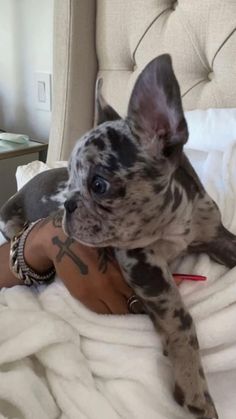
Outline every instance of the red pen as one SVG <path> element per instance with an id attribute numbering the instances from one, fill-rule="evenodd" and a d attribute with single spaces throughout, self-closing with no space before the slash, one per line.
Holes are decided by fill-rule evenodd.
<path id="1" fill-rule="evenodd" d="M 183 280 L 200 281 L 206 281 L 207 279 L 207 277 L 205 276 L 198 275 L 182 274 L 178 273 L 174 273 L 173 276 L 176 279 Z"/>

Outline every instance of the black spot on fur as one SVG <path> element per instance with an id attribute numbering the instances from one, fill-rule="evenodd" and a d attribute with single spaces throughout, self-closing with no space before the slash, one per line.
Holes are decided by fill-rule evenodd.
<path id="1" fill-rule="evenodd" d="M 120 187 L 116 187 L 112 188 L 111 192 L 109 193 L 109 197 L 113 199 L 107 199 L 106 202 L 107 204 L 112 205 L 114 201 L 114 199 L 119 198 L 124 198 L 126 194 L 126 187 L 124 186 L 118 186 Z"/>
<path id="2" fill-rule="evenodd" d="M 97 202 L 97 206 L 101 208 L 103 210 L 109 213 L 112 213 L 112 209 L 105 206 L 101 204 L 98 204 Z"/>
<path id="3" fill-rule="evenodd" d="M 95 138 L 94 138 L 92 142 L 92 144 L 96 146 L 100 151 L 103 151 L 105 148 L 105 144 L 103 139 L 99 137 Z"/>
<path id="4" fill-rule="evenodd" d="M 142 223 L 147 224 L 153 220 L 153 217 L 143 217 L 142 219 Z"/>
<path id="5" fill-rule="evenodd" d="M 164 146 L 163 153 L 164 156 L 171 159 L 173 163 L 174 162 L 179 162 L 182 151 L 182 147 L 183 148 L 182 144 L 178 144 L 172 145 L 174 144 L 167 146 L 169 145 Z M 165 142 L 167 143 L 168 141 L 167 137 Z"/>
<path id="6" fill-rule="evenodd" d="M 156 183 L 152 185 L 153 190 L 155 194 L 156 194 L 160 193 L 163 189 L 164 188 L 162 184 L 160 183 Z"/>
<path id="7" fill-rule="evenodd" d="M 204 414 L 204 410 L 200 408 L 196 407 L 192 405 L 187 405 L 188 408 L 191 413 L 196 414 Z"/>
<path id="8" fill-rule="evenodd" d="M 148 197 L 144 197 L 142 200 L 142 204 L 145 204 L 150 202 L 150 198 Z"/>
<path id="9" fill-rule="evenodd" d="M 176 210 L 179 206 L 181 202 L 182 198 L 182 195 L 177 187 L 175 187 L 173 198 L 174 200 L 172 207 L 172 212 L 176 211 Z"/>
<path id="10" fill-rule="evenodd" d="M 93 141 L 95 137 L 95 135 L 94 134 L 90 134 L 89 138 L 87 139 L 84 145 L 84 148 L 86 148 L 90 146 Z"/>
<path id="11" fill-rule="evenodd" d="M 135 174 L 134 172 L 129 172 L 126 176 L 126 177 L 128 180 L 132 180 Z"/>
<path id="12" fill-rule="evenodd" d="M 126 188 L 123 186 L 122 188 L 121 186 L 117 192 L 117 196 L 121 198 L 124 198 L 126 194 Z"/>
<path id="13" fill-rule="evenodd" d="M 119 165 L 116 158 L 113 154 L 109 154 L 107 158 L 107 159 L 106 163 L 109 170 L 115 172 L 113 171 L 117 171 L 119 169 Z"/>
<path id="14" fill-rule="evenodd" d="M 121 165 L 122 166 L 126 168 L 132 167 L 136 161 L 137 159 L 137 148 L 133 142 L 126 136 L 124 134 L 120 134 L 119 132 L 114 129 L 108 126 L 107 131 L 107 135 L 109 139 L 111 142 L 111 147 L 113 151 L 117 154 L 118 160 Z"/>
<path id="15" fill-rule="evenodd" d="M 174 391 L 174 398 L 176 401 L 180 406 L 183 406 L 185 401 L 185 395 L 181 387 L 176 383 Z"/>
<path id="16" fill-rule="evenodd" d="M 159 304 L 165 304 L 169 301 L 168 300 L 163 298 L 159 300 Z"/>
<path id="17" fill-rule="evenodd" d="M 189 344 L 193 347 L 193 349 L 197 350 L 199 349 L 199 345 L 197 337 L 198 336 L 192 335 L 189 340 Z"/>
<path id="18" fill-rule="evenodd" d="M 168 310 L 166 309 L 168 308 L 163 308 L 157 307 L 156 312 L 158 316 L 162 319 L 163 319 L 163 316 L 164 318 Z"/>
<path id="19" fill-rule="evenodd" d="M 97 225 L 94 225 L 92 228 L 93 234 L 95 234 L 95 235 L 101 231 L 101 227 Z"/>
<path id="20" fill-rule="evenodd" d="M 94 153 L 92 156 L 91 154 L 87 156 L 87 160 L 90 165 L 93 165 L 94 163 Z"/>
<path id="21" fill-rule="evenodd" d="M 180 321 L 180 325 L 179 329 L 181 330 L 185 330 L 190 329 L 190 328 L 192 324 L 192 318 L 189 313 L 188 313 L 182 308 L 179 309 L 174 311 L 174 316 L 175 318 L 178 317 Z"/>
<path id="22" fill-rule="evenodd" d="M 175 173 L 175 178 L 183 188 L 186 192 L 187 196 L 189 200 L 193 200 L 196 196 L 197 194 L 201 192 L 199 187 L 197 183 L 195 183 L 193 178 L 182 168 L 184 167 L 178 167 Z"/>
<path id="23" fill-rule="evenodd" d="M 157 296 L 164 292 L 168 292 L 170 288 L 170 284 L 166 281 L 163 275 L 161 268 L 152 265 L 146 261 L 146 255 L 142 251 L 137 249 L 133 249 L 128 251 L 128 255 L 137 260 L 137 262 L 132 268 L 131 273 L 131 277 L 134 284 L 142 288 L 146 295 L 147 296 Z"/>
<path id="24" fill-rule="evenodd" d="M 144 167 L 143 167 L 141 175 L 142 175 L 142 178 L 147 178 L 149 180 L 153 180 L 161 176 L 161 173 L 156 167 L 149 164 Z"/>
<path id="25" fill-rule="evenodd" d="M 199 370 L 199 374 L 204 380 L 205 376 L 205 375 L 202 367 L 200 367 Z"/>

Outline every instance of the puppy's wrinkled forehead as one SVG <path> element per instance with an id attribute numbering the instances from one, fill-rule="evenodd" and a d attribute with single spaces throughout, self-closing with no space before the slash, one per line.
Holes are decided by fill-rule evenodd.
<path id="1" fill-rule="evenodd" d="M 138 148 L 134 138 L 128 125 L 125 120 L 116 120 L 118 121 L 106 122 L 100 125 L 96 128 L 85 135 L 83 139 L 79 143 L 72 156 L 72 160 L 76 160 L 77 170 L 81 168 L 83 165 L 100 164 L 107 168 L 109 171 L 114 172 L 124 169 L 129 169 L 136 163 L 138 156 Z"/>

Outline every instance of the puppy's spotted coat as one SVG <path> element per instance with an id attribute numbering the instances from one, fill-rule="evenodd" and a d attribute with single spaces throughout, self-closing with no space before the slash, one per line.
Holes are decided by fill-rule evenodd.
<path id="1" fill-rule="evenodd" d="M 199 353 L 199 346 L 193 321 L 182 301 L 171 274 L 170 264 L 178 257 L 187 252 L 205 252 L 217 261 L 231 268 L 236 265 L 236 237 L 224 228 L 218 208 L 205 191 L 197 175 L 183 152 L 183 147 L 188 138 L 188 131 L 183 112 L 179 87 L 168 55 L 163 55 L 149 63 L 137 80 L 130 99 L 127 118 L 123 119 L 107 104 L 98 91 L 98 126 L 83 137 L 76 145 L 69 161 L 69 180 L 66 169 L 56 169 L 37 175 L 1 209 L 1 228 L 6 237 L 10 237 L 19 230 L 26 219 L 31 221 L 47 215 L 64 204 L 65 208 L 63 223 L 66 233 L 75 239 L 90 246 L 104 247 L 109 246 L 113 247 L 126 280 L 141 298 L 157 330 L 161 334 L 165 352 L 172 362 L 175 382 L 174 393 L 176 401 L 198 419 L 212 419 L 218 416 L 209 392 Z"/>

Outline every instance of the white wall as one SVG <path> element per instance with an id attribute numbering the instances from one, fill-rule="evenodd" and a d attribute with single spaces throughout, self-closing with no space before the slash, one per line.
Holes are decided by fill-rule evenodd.
<path id="1" fill-rule="evenodd" d="M 52 73 L 52 48 L 53 26 L 53 0 L 0 0 L 0 127 L 8 131 L 28 134 L 31 138 L 46 141 L 48 140 L 51 117 L 51 112 L 44 111 L 36 109 L 35 105 L 34 72 L 43 72 Z"/>

